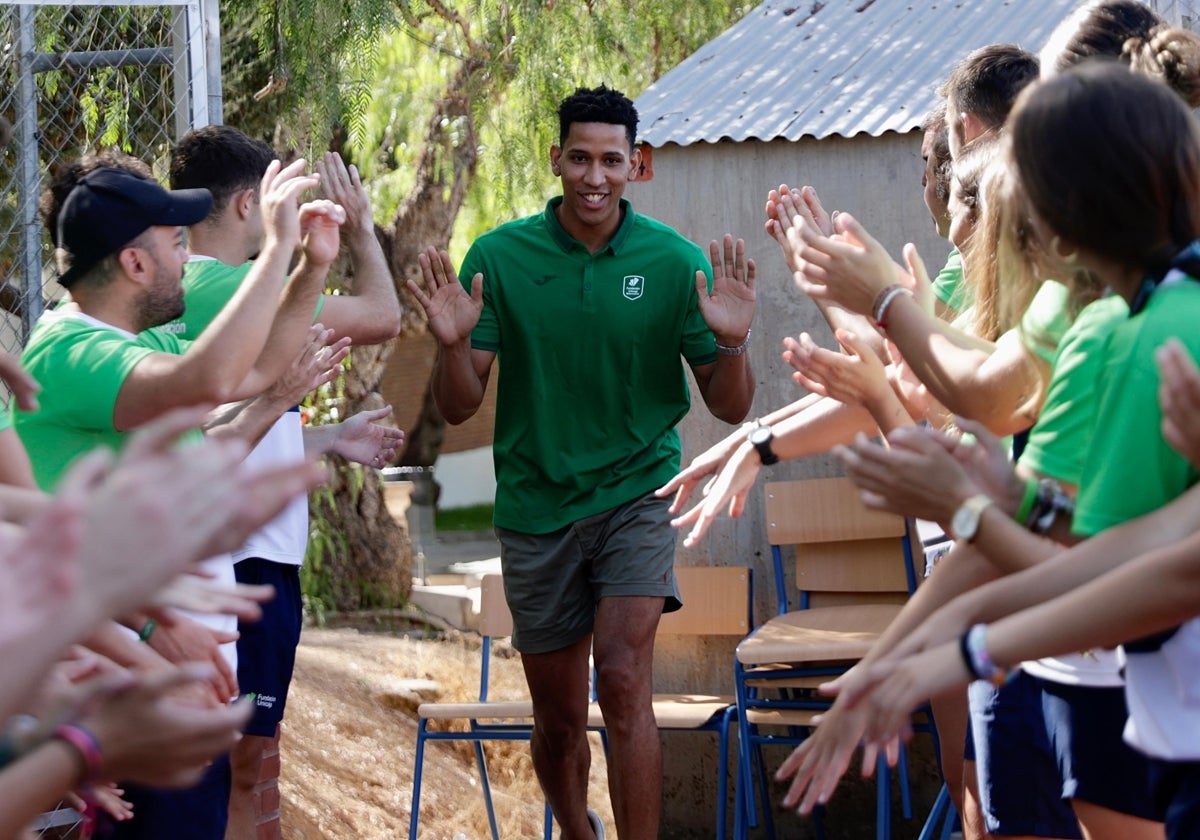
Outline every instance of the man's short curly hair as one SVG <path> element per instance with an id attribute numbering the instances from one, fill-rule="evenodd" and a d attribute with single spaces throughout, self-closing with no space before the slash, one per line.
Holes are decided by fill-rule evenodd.
<path id="1" fill-rule="evenodd" d="M 576 122 L 588 122 L 621 125 L 625 127 L 628 140 L 631 148 L 636 144 L 638 120 L 638 114 L 633 102 L 620 92 L 602 85 L 595 88 L 578 88 L 575 92 L 560 103 L 558 110 L 560 129 L 559 145 L 564 144 L 571 125 Z"/>

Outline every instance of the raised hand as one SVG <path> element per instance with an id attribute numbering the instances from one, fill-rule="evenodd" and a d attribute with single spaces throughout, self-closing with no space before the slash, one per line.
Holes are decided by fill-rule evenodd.
<path id="1" fill-rule="evenodd" d="M 450 346 L 466 340 L 478 322 L 483 306 L 482 288 L 483 274 L 477 274 L 472 278 L 471 291 L 469 296 L 459 281 L 447 252 L 429 247 L 426 252 L 417 256 L 424 280 L 424 289 L 411 278 L 405 285 L 425 310 L 431 331 L 442 346 Z"/>
<path id="2" fill-rule="evenodd" d="M 332 263 L 337 257 L 340 244 L 340 227 L 346 220 L 345 209 L 325 198 L 304 203 L 299 209 L 301 236 L 301 246 L 306 259 L 312 266 L 326 266 Z"/>
<path id="3" fill-rule="evenodd" d="M 335 152 L 326 152 L 322 158 L 316 161 L 316 168 L 320 177 L 319 196 L 342 207 L 346 214 L 345 226 L 350 230 L 374 231 L 374 221 L 368 192 L 362 182 L 356 166 L 346 166 L 340 155 Z"/>
<path id="4" fill-rule="evenodd" d="M 910 517 L 929 519 L 946 527 L 962 501 L 981 492 L 961 465 L 942 444 L 926 431 L 914 426 L 897 429 L 889 435 L 890 449 L 868 439 L 860 433 L 852 445 L 834 447 L 833 453 L 842 460 L 848 474 L 858 485 L 864 505 Z"/>
<path id="5" fill-rule="evenodd" d="M 803 263 L 803 270 L 794 273 L 794 281 L 800 290 L 814 299 L 829 300 L 863 316 L 871 317 L 876 298 L 887 286 L 900 280 L 896 265 L 883 247 L 847 212 L 838 215 L 833 224 L 834 232 L 830 237 L 822 234 L 811 225 L 803 225 L 787 229 L 787 240 L 794 253 L 793 259 Z"/>
<path id="6" fill-rule="evenodd" d="M 853 333 L 839 328 L 835 336 L 847 353 L 842 353 L 819 347 L 808 333 L 802 333 L 797 339 L 785 338 L 783 359 L 794 368 L 793 378 L 797 383 L 815 393 L 849 404 L 871 407 L 893 395 L 884 365 L 874 351 Z"/>
<path id="7" fill-rule="evenodd" d="M 225 703 L 238 694 L 236 675 L 219 650 L 220 645 L 235 642 L 239 635 L 235 632 L 225 632 L 213 629 L 172 610 L 163 610 L 159 628 L 149 637 L 149 644 L 154 650 L 170 662 L 176 665 L 191 662 L 207 663 L 212 666 L 212 678 L 210 682 L 216 699 L 220 703 Z"/>
<path id="8" fill-rule="evenodd" d="M 718 342 L 726 346 L 740 346 L 749 332 L 755 309 L 755 287 L 756 267 L 754 261 L 746 259 L 744 241 L 725 234 L 721 248 L 714 239 L 710 244 L 710 258 L 713 268 L 712 292 L 708 291 L 707 276 L 701 271 L 697 271 L 696 279 L 700 311 L 706 323 L 716 336 Z"/>
<path id="9" fill-rule="evenodd" d="M 867 710 L 862 708 L 848 708 L 839 698 L 830 710 L 822 715 L 814 732 L 792 752 L 776 772 L 775 779 L 782 782 L 792 779 L 782 803 L 785 808 L 794 808 L 802 815 L 811 813 L 815 806 L 827 804 L 848 768 L 867 726 Z M 872 749 L 864 749 L 863 772 L 867 776 L 874 767 L 876 752 Z"/>
<path id="10" fill-rule="evenodd" d="M 261 181 L 259 193 L 265 230 L 265 247 L 273 241 L 288 249 L 294 248 L 300 240 L 301 228 L 298 204 L 302 192 L 317 185 L 320 177 L 305 174 L 306 161 L 298 159 L 284 167 L 277 161 L 271 161 Z"/>
<path id="11" fill-rule="evenodd" d="M 310 328 L 305 344 L 297 358 L 273 385 L 264 394 L 276 404 L 291 406 L 298 404 L 311 392 L 336 378 L 341 369 L 341 363 L 349 353 L 351 341 L 348 336 L 333 342 L 334 331 L 317 322 Z"/>
<path id="12" fill-rule="evenodd" d="M 336 437 L 329 450 L 351 461 L 368 466 L 381 467 L 393 460 L 404 439 L 404 431 L 376 422 L 389 416 L 392 412 L 392 407 L 388 405 L 375 410 L 359 412 L 338 425 L 336 429 Z"/>

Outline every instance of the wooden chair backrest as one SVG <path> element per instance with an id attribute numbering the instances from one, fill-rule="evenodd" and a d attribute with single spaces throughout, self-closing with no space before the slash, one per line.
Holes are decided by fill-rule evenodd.
<path id="1" fill-rule="evenodd" d="M 743 566 L 677 567 L 675 571 L 684 607 L 674 612 L 666 613 L 661 617 L 658 628 L 659 634 L 712 635 L 729 635 L 744 636 L 750 632 L 750 570 Z"/>
<path id="2" fill-rule="evenodd" d="M 693 635 L 746 635 L 750 630 L 750 571 L 745 566 L 723 566 L 719 567 L 676 567 L 675 571 L 684 605 L 680 610 L 664 614 L 660 622 L 658 632 Z M 480 635 L 496 637 L 512 635 L 513 626 L 500 575 L 487 575 L 481 580 Z"/>
<path id="3" fill-rule="evenodd" d="M 909 595 L 909 579 L 902 540 L 906 533 L 906 520 L 896 515 L 867 509 L 860 501 L 858 489 L 848 478 L 776 482 L 766 484 L 766 511 L 769 542 L 775 547 L 792 547 L 795 553 L 796 586 L 810 595 L 809 606 L 828 606 L 855 603 L 903 603 Z"/>
<path id="4" fill-rule="evenodd" d="M 511 636 L 513 631 L 513 620 L 505 596 L 502 576 L 498 574 L 490 574 L 484 576 L 481 582 L 481 595 L 479 629 L 481 635 L 493 637 Z"/>

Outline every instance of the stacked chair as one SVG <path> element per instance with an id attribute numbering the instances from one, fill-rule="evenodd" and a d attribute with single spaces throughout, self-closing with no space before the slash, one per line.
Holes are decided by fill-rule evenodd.
<path id="1" fill-rule="evenodd" d="M 762 744 L 797 744 L 811 731 L 812 719 L 830 706 L 830 700 L 817 694 L 816 686 L 844 672 L 864 656 L 916 588 L 909 522 L 898 516 L 865 509 L 851 480 L 837 478 L 767 483 L 765 488 L 767 525 L 776 585 L 777 614 L 753 631 L 737 648 L 735 674 L 739 727 L 739 767 L 737 804 L 735 810 L 735 838 L 745 837 L 761 811 L 771 837 L 774 833 L 761 750 Z M 877 771 L 877 838 L 890 837 L 890 773 L 882 756 Z M 796 609 L 791 608 L 784 558 L 794 554 Z M 912 816 L 903 758 L 901 765 L 901 796 L 906 818 Z"/>

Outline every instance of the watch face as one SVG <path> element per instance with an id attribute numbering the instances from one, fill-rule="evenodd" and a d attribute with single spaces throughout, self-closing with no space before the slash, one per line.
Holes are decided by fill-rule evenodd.
<path id="1" fill-rule="evenodd" d="M 973 505 L 965 504 L 958 508 L 952 518 L 951 525 L 951 530 L 955 538 L 961 540 L 969 540 L 973 538 L 978 528 L 980 516 L 980 511 Z"/>
<path id="2" fill-rule="evenodd" d="M 766 426 L 758 426 L 751 430 L 748 439 L 751 444 L 756 446 L 769 443 L 773 437 L 771 429 Z"/>

